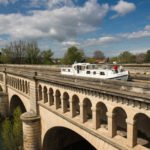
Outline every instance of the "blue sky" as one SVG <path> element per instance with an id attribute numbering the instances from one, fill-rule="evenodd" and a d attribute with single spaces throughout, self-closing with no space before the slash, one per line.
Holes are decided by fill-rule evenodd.
<path id="1" fill-rule="evenodd" d="M 92 56 L 95 50 L 102 50 L 106 56 L 113 56 L 117 55 L 123 51 L 127 50 L 131 52 L 136 53 L 146 52 L 150 47 L 150 0 L 0 0 L 0 47 L 3 47 L 13 41 L 23 40 L 26 41 L 37 41 L 40 48 L 44 50 L 50 48 L 54 53 L 54 57 L 62 57 L 66 51 L 68 47 L 75 45 L 76 46 L 84 50 L 85 54 L 88 56 Z"/>

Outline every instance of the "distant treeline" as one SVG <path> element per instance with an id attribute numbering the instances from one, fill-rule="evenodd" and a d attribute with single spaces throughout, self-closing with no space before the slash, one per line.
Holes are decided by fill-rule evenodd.
<path id="1" fill-rule="evenodd" d="M 54 54 L 51 49 L 44 50 L 40 50 L 37 43 L 35 42 L 29 42 L 19 41 L 17 42 L 13 42 L 8 45 L 4 48 L 1 49 L 0 58 L 0 63 L 15 64 L 71 64 L 75 62 L 82 62 L 84 61 L 92 63 L 108 62 L 113 63 L 111 62 L 116 61 L 120 63 L 150 63 L 150 50 L 147 50 L 147 52 L 134 54 L 128 51 L 125 51 L 114 57 L 106 58 L 103 52 L 104 51 L 99 50 L 93 51 L 93 56 L 91 57 L 87 57 L 83 50 L 78 48 L 74 46 L 70 47 L 67 51 L 62 58 L 56 59 L 53 58 L 53 54 Z"/>

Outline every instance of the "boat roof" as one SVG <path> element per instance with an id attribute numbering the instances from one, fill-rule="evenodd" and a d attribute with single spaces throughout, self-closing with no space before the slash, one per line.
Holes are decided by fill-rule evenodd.
<path id="1" fill-rule="evenodd" d="M 96 65 L 96 64 L 84 63 L 76 63 L 72 65 L 74 66 L 79 65 L 83 66 L 92 65 Z"/>

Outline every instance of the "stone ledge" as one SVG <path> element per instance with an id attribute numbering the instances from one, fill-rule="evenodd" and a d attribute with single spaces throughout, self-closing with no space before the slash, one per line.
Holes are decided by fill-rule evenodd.
<path id="1" fill-rule="evenodd" d="M 35 121 L 40 120 L 40 116 L 39 116 L 35 113 L 31 111 L 32 112 L 26 112 L 20 116 L 21 120 L 26 121 Z"/>

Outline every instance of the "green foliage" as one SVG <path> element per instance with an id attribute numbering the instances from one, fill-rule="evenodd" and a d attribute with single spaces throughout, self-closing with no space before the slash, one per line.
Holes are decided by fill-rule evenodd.
<path id="1" fill-rule="evenodd" d="M 125 51 L 119 55 L 118 58 L 119 62 L 124 63 L 131 63 L 135 62 L 136 57 L 134 57 L 136 56 L 131 53 L 127 51 Z"/>
<path id="2" fill-rule="evenodd" d="M 20 120 L 21 111 L 19 107 L 17 107 L 14 112 L 13 117 L 14 115 L 13 124 L 13 130 L 14 142 L 17 149 L 23 145 L 23 138 L 22 125 L 21 118 Z"/>
<path id="3" fill-rule="evenodd" d="M 51 49 L 47 50 L 46 50 L 41 53 L 42 61 L 43 59 L 43 64 L 53 64 L 52 58 L 53 54 L 53 51 L 52 53 Z"/>
<path id="4" fill-rule="evenodd" d="M 5 146 L 5 149 L 8 150 L 12 150 L 12 148 L 14 148 L 13 138 L 12 131 L 12 125 L 11 121 L 7 118 L 6 118 L 3 124 L 2 129 L 2 134 L 3 142 Z"/>
<path id="5" fill-rule="evenodd" d="M 145 62 L 150 62 L 150 50 L 147 50 L 145 58 Z"/>
<path id="6" fill-rule="evenodd" d="M 13 52 L 9 49 L 11 48 L 5 47 L 7 48 L 2 48 L 1 51 L 1 62 L 6 63 L 12 63 L 13 56 Z"/>
<path id="7" fill-rule="evenodd" d="M 94 58 L 88 58 L 86 61 L 86 62 L 91 63 L 95 63 L 96 59 Z"/>
<path id="8" fill-rule="evenodd" d="M 14 112 L 13 115 L 13 121 L 12 121 L 8 118 L 7 117 L 3 123 L 2 128 L 2 137 L 4 145 L 5 150 L 20 150 L 22 149 L 23 141 L 22 124 L 21 120 L 20 119 L 21 111 L 19 107 L 17 107 Z"/>
<path id="9" fill-rule="evenodd" d="M 27 64 L 38 64 L 40 59 L 39 56 L 40 58 L 40 49 L 38 47 L 36 42 L 30 42 L 32 43 L 28 43 L 26 46 L 26 59 L 25 57 Z"/>
<path id="10" fill-rule="evenodd" d="M 145 53 L 138 53 L 140 54 L 136 54 L 136 63 L 144 63 L 146 55 Z"/>
<path id="11" fill-rule="evenodd" d="M 110 61 L 111 63 L 115 61 L 118 62 L 119 62 L 119 60 L 117 56 L 115 57 L 110 58 Z"/>
<path id="12" fill-rule="evenodd" d="M 64 64 L 73 64 L 75 61 L 78 62 L 82 61 L 84 57 L 84 52 L 76 47 L 74 46 L 73 46 L 69 48 L 68 49 L 64 56 L 63 61 Z"/>
<path id="13" fill-rule="evenodd" d="M 9 43 L 11 44 L 5 47 L 7 48 L 2 48 L 1 51 L 0 59 L 1 63 L 19 64 L 39 64 L 43 63 L 46 64 L 50 64 L 52 63 L 52 59 L 51 58 L 53 54 L 51 50 L 48 50 L 43 52 L 42 53 L 38 47 L 37 43 L 33 41 L 29 42 L 21 41 L 17 41 L 19 42 L 15 42 Z"/>

